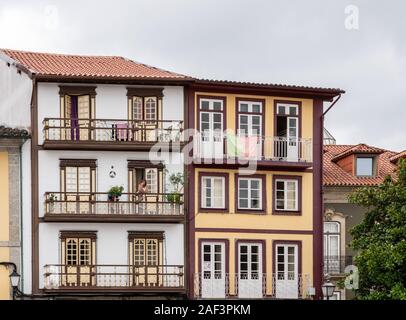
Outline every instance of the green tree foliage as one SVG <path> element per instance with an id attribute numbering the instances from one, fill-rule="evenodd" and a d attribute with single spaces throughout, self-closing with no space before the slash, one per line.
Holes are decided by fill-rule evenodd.
<path id="1" fill-rule="evenodd" d="M 350 202 L 360 205 L 368 209 L 362 222 L 351 229 L 352 241 L 350 245 L 360 253 L 356 258 L 355 263 L 359 270 L 359 288 L 356 292 L 357 299 L 399 299 L 406 300 L 406 160 L 400 160 L 398 165 L 397 178 L 393 180 L 389 175 L 379 187 L 362 187 L 350 196 Z"/>

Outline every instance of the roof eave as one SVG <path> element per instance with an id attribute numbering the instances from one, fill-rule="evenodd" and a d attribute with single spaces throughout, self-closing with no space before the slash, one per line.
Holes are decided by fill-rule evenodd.
<path id="1" fill-rule="evenodd" d="M 235 83 L 214 81 L 204 80 L 197 79 L 193 84 L 196 88 L 203 89 L 209 89 L 230 90 L 240 90 L 260 92 L 261 90 L 264 93 L 278 94 L 283 96 L 292 94 L 308 98 L 319 98 L 326 101 L 331 101 L 337 96 L 346 92 L 341 89 L 331 89 L 298 87 L 279 85 L 264 84 L 246 83 Z"/>

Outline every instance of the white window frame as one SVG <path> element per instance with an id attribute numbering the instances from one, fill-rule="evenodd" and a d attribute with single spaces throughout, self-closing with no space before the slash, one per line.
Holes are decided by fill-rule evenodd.
<path id="1" fill-rule="evenodd" d="M 225 194 L 225 177 L 215 176 L 203 176 L 202 179 L 201 184 L 202 188 L 201 197 L 201 207 L 205 209 L 224 209 L 226 208 L 225 199 L 226 195 Z M 219 178 L 222 182 L 222 193 L 221 197 L 222 201 L 222 205 L 219 207 L 214 206 L 215 201 L 214 200 L 214 180 Z M 210 186 L 211 191 L 212 191 L 210 196 L 211 200 L 211 206 L 207 206 L 206 199 L 206 191 L 207 187 L 204 181 L 211 180 L 211 188 Z"/>
<path id="2" fill-rule="evenodd" d="M 264 200 L 262 196 L 263 188 L 263 180 L 260 178 L 246 178 L 238 177 L 237 186 L 237 208 L 240 210 L 251 210 L 262 211 L 263 209 L 263 200 Z M 249 207 L 245 208 L 240 207 L 240 184 L 241 180 L 248 180 L 248 199 L 247 197 L 248 202 L 248 206 Z M 255 208 L 251 207 L 251 199 L 252 201 L 251 194 L 251 190 L 252 192 L 251 185 L 251 181 L 258 181 L 259 183 L 259 191 L 258 189 L 259 197 L 259 202 L 260 206 L 259 208 Z"/>
<path id="3" fill-rule="evenodd" d="M 299 195 L 298 196 L 299 190 L 299 184 L 298 180 L 294 179 L 275 179 L 274 192 L 275 202 L 274 200 L 275 206 L 274 210 L 279 211 L 298 211 L 299 209 L 299 205 L 298 201 Z M 287 207 L 288 199 L 287 195 L 288 187 L 287 189 L 288 183 L 289 182 L 294 182 L 295 184 L 295 208 L 293 209 L 288 209 Z M 278 182 L 283 182 L 284 184 L 284 209 L 278 208 L 277 202 L 278 200 L 277 196 L 277 192 L 278 190 L 280 191 L 277 187 Z"/>
<path id="4" fill-rule="evenodd" d="M 224 101 L 220 99 L 213 99 L 205 98 L 201 98 L 199 107 L 202 112 L 207 111 L 222 112 L 224 108 Z M 220 102 L 221 106 L 221 109 L 219 110 L 214 109 L 214 102 Z M 208 102 L 209 104 L 209 109 L 203 109 L 202 106 L 203 102 Z"/>
<path id="5" fill-rule="evenodd" d="M 325 221 L 323 224 L 323 230 L 324 228 L 323 234 L 324 252 L 324 256 L 327 257 L 340 257 L 341 253 L 341 226 L 340 222 L 336 221 Z M 326 245 L 330 243 L 330 239 L 327 238 L 334 238 L 334 237 L 338 239 L 337 244 L 338 254 L 336 255 L 331 255 L 330 250 L 329 252 L 330 248 Z M 333 225 L 333 224 L 337 226 L 337 232 L 330 232 L 325 230 L 327 224 Z"/>
<path id="6" fill-rule="evenodd" d="M 277 106 L 277 115 L 282 116 L 286 116 L 297 117 L 299 116 L 298 111 L 299 113 L 298 105 L 296 104 L 282 103 L 278 103 Z M 284 107 L 285 108 L 285 112 L 284 114 L 280 113 L 280 107 Z M 290 108 L 295 108 L 295 114 L 290 114 Z M 286 111 L 288 108 L 289 110 L 289 112 L 287 114 Z"/>

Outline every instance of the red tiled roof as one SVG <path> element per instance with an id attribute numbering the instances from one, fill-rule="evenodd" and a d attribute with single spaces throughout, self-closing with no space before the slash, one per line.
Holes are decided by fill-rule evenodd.
<path id="1" fill-rule="evenodd" d="M 396 165 L 389 160 L 398 153 L 386 150 L 385 150 L 362 144 L 362 145 L 324 145 L 323 162 L 323 182 L 325 186 L 371 186 L 378 185 L 383 182 L 385 177 L 388 175 L 393 175 L 396 169 Z M 338 155 L 346 153 L 355 148 L 370 153 L 381 153 L 378 156 L 378 171 L 376 176 L 372 177 L 358 177 L 347 172 L 332 160 L 338 157 Z"/>
<path id="2" fill-rule="evenodd" d="M 199 79 L 176 73 L 164 70 L 117 56 L 93 56 L 61 54 L 31 52 L 8 49 L 0 49 L 0 53 L 2 53 L 14 60 L 21 68 L 41 78 L 49 79 L 60 78 L 86 78 L 108 80 L 140 80 L 138 79 L 177 81 L 189 81 L 199 85 L 237 87 L 294 92 L 310 96 L 319 96 L 331 99 L 337 95 L 346 92 L 340 89 L 290 85 L 266 83 L 240 82 L 234 81 Z"/>
<path id="3" fill-rule="evenodd" d="M 335 162 L 349 155 L 354 154 L 361 154 L 359 153 L 366 154 L 379 154 L 384 152 L 385 150 L 367 145 L 362 143 L 357 145 L 351 146 L 342 152 L 336 155 L 336 156 L 331 160 Z"/>
<path id="4" fill-rule="evenodd" d="M 151 79 L 179 80 L 184 79 L 190 79 L 189 77 L 140 63 L 118 56 L 95 56 L 75 55 L 43 53 L 30 52 L 6 49 L 0 49 L 5 54 L 27 69 L 32 73 L 42 76 L 79 77 L 106 78 Z"/>
<path id="5" fill-rule="evenodd" d="M 391 162 L 396 163 L 399 159 L 403 158 L 406 159 L 406 150 L 403 150 L 405 151 L 400 152 L 397 154 L 391 157 L 390 160 Z"/>

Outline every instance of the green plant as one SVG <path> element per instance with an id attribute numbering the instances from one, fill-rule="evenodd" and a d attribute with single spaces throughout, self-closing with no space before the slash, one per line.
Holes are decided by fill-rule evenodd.
<path id="1" fill-rule="evenodd" d="M 181 195 L 178 193 L 171 193 L 167 195 L 166 194 L 166 198 L 168 202 L 179 204 L 181 203 Z"/>
<path id="2" fill-rule="evenodd" d="M 49 196 L 49 198 L 48 198 L 50 203 L 54 203 L 57 199 L 57 196 L 55 194 L 51 193 Z"/>
<path id="3" fill-rule="evenodd" d="M 118 198 L 122 195 L 124 188 L 123 186 L 114 186 L 109 189 L 108 194 L 109 199 L 114 199 Z"/>
<path id="4" fill-rule="evenodd" d="M 351 247 L 359 252 L 355 260 L 359 273 L 359 287 L 356 293 L 357 299 L 388 299 L 393 300 L 406 299 L 406 284 L 405 279 L 406 269 L 406 160 L 400 160 L 395 178 L 388 176 L 379 187 L 363 187 L 350 196 L 351 202 L 367 208 L 363 221 L 351 229 L 352 240 Z"/>
<path id="5" fill-rule="evenodd" d="M 174 173 L 170 175 L 169 180 L 169 181 L 173 187 L 174 191 L 174 192 L 178 193 L 180 191 L 180 187 L 183 187 L 184 183 L 184 177 L 182 173 L 178 172 L 179 173 Z"/>

